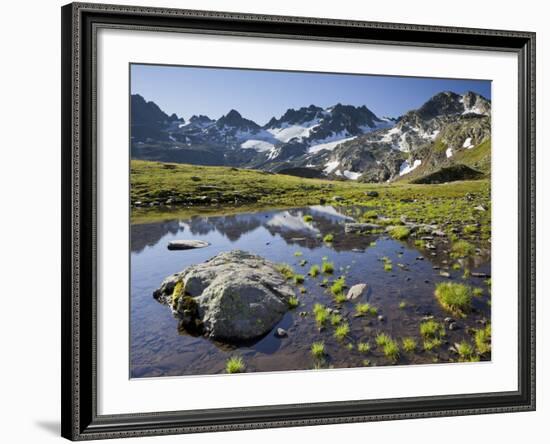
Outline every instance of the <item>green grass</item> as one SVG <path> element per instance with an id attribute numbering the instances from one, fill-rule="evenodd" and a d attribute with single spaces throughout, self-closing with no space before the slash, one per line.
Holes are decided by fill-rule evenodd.
<path id="1" fill-rule="evenodd" d="M 293 279 L 294 275 L 294 271 L 292 267 L 290 265 L 286 264 L 278 264 L 276 267 L 279 272 L 288 280 Z"/>
<path id="2" fill-rule="evenodd" d="M 407 337 L 402 339 L 402 347 L 405 352 L 410 353 L 415 351 L 417 346 L 417 343 L 415 339 L 411 337 Z"/>
<path id="3" fill-rule="evenodd" d="M 317 265 L 312 265 L 308 273 L 311 277 L 315 277 L 319 275 L 320 271 L 320 267 Z"/>
<path id="4" fill-rule="evenodd" d="M 479 228 L 475 225 L 467 225 L 463 227 L 463 233 L 466 234 L 472 234 L 477 233 L 478 229 Z"/>
<path id="5" fill-rule="evenodd" d="M 423 346 L 424 350 L 429 351 L 430 351 L 437 347 L 441 346 L 443 341 L 439 338 L 433 338 L 431 339 L 425 339 L 423 342 Z"/>
<path id="6" fill-rule="evenodd" d="M 456 271 L 461 269 L 461 265 L 458 263 L 453 263 L 452 268 L 452 269 Z"/>
<path id="7" fill-rule="evenodd" d="M 451 257 L 456 258 L 462 258 L 466 257 L 471 256 L 475 253 L 475 246 L 469 242 L 464 240 L 458 240 L 452 244 L 451 251 Z"/>
<path id="8" fill-rule="evenodd" d="M 475 351 L 471 344 L 466 341 L 461 341 L 456 348 L 459 358 L 459 362 L 474 362 L 479 360 L 475 353 Z"/>
<path id="9" fill-rule="evenodd" d="M 350 329 L 349 324 L 345 323 L 341 323 L 343 324 L 338 325 L 334 331 L 334 337 L 340 341 L 346 338 L 350 331 Z"/>
<path id="10" fill-rule="evenodd" d="M 303 253 L 300 251 L 296 251 L 294 254 L 295 257 L 299 257 L 303 256 Z"/>
<path id="11" fill-rule="evenodd" d="M 401 309 L 405 309 L 407 307 L 407 303 L 405 301 L 401 301 L 398 306 L 400 310 Z"/>
<path id="12" fill-rule="evenodd" d="M 403 240 L 409 237 L 410 233 L 409 229 L 403 226 L 394 226 L 396 227 L 392 227 L 389 231 L 390 236 L 397 240 Z"/>
<path id="13" fill-rule="evenodd" d="M 473 288 L 472 292 L 473 296 L 478 297 L 484 296 L 483 295 L 483 289 L 478 287 L 474 288 Z"/>
<path id="14" fill-rule="evenodd" d="M 477 353 L 481 355 L 488 354 L 491 350 L 491 327 L 492 326 L 488 325 L 484 328 L 480 329 L 476 329 L 474 332 L 474 340 Z"/>
<path id="15" fill-rule="evenodd" d="M 305 279 L 305 276 L 301 274 L 294 274 L 293 277 L 294 284 L 298 285 L 303 283 Z"/>
<path id="16" fill-rule="evenodd" d="M 332 274 L 334 271 L 334 264 L 331 262 L 323 261 L 321 268 L 322 273 L 328 274 Z"/>
<path id="17" fill-rule="evenodd" d="M 316 358 L 320 358 L 324 356 L 325 354 L 325 346 L 324 342 L 320 341 L 321 342 L 314 342 L 311 346 L 311 354 Z"/>
<path id="18" fill-rule="evenodd" d="M 392 340 L 390 336 L 384 333 L 380 333 L 375 337 L 375 341 L 378 347 L 382 347 L 390 341 Z"/>
<path id="19" fill-rule="evenodd" d="M 451 282 L 441 282 L 436 285 L 435 296 L 443 308 L 455 315 L 463 317 L 471 310 L 472 298 L 472 293 L 471 288 L 463 284 Z"/>
<path id="20" fill-rule="evenodd" d="M 355 312 L 356 316 L 362 316 L 369 315 L 376 316 L 378 313 L 378 308 L 374 307 L 368 303 L 357 303 L 355 306 Z"/>
<path id="21" fill-rule="evenodd" d="M 341 315 L 336 313 L 332 313 L 330 316 L 330 322 L 332 326 L 336 326 L 342 322 L 343 321 L 343 317 Z"/>
<path id="22" fill-rule="evenodd" d="M 313 221 L 313 217 L 310 215 L 304 215 L 303 218 L 304 222 L 311 222 Z"/>
<path id="23" fill-rule="evenodd" d="M 369 352 L 371 348 L 369 343 L 367 342 L 359 342 L 357 345 L 357 350 L 361 353 L 367 353 Z"/>
<path id="24" fill-rule="evenodd" d="M 443 324 L 433 320 L 422 321 L 419 327 L 420 335 L 425 339 L 432 339 L 441 337 L 445 335 L 445 329 Z"/>
<path id="25" fill-rule="evenodd" d="M 324 305 L 317 303 L 313 306 L 313 311 L 317 325 L 320 327 L 324 326 L 329 319 L 330 314 L 328 310 Z"/>
<path id="26" fill-rule="evenodd" d="M 395 340 L 391 339 L 389 341 L 384 344 L 383 348 L 384 356 L 393 362 L 397 362 L 399 358 L 399 346 Z"/>
<path id="27" fill-rule="evenodd" d="M 240 373 L 244 371 L 245 367 L 245 365 L 243 359 L 239 356 L 234 356 L 229 358 L 226 362 L 225 368 L 227 373 L 233 374 L 234 373 Z"/>
<path id="28" fill-rule="evenodd" d="M 334 281 L 330 288 L 331 293 L 335 296 L 342 293 L 346 287 L 345 277 L 340 277 Z"/>
<path id="29" fill-rule="evenodd" d="M 291 296 L 288 301 L 288 304 L 291 309 L 297 308 L 300 304 L 300 302 L 298 298 L 294 296 Z"/>
<path id="30" fill-rule="evenodd" d="M 323 242 L 328 243 L 332 243 L 334 239 L 334 235 L 330 233 L 323 237 Z"/>

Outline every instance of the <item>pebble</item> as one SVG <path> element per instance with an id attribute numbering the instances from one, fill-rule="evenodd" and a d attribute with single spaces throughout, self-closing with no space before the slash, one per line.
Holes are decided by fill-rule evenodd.
<path id="1" fill-rule="evenodd" d="M 276 336 L 280 338 L 289 336 L 286 330 L 282 328 L 277 328 L 276 332 Z"/>

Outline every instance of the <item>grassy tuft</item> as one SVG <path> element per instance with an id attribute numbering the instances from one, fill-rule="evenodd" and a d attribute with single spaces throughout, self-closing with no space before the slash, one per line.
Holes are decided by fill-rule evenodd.
<path id="1" fill-rule="evenodd" d="M 471 256 L 475 253 L 475 246 L 469 242 L 464 240 L 458 240 L 452 244 L 451 251 L 451 257 L 456 258 L 462 258 L 466 257 Z"/>
<path id="2" fill-rule="evenodd" d="M 320 267 L 317 265 L 312 265 L 310 268 L 309 272 L 308 274 L 312 277 L 316 277 L 320 272 Z"/>
<path id="3" fill-rule="evenodd" d="M 394 239 L 399 240 L 403 240 L 409 237 L 410 233 L 409 229 L 403 226 L 394 226 L 396 227 L 392 227 L 389 231 L 389 233 Z"/>
<path id="4" fill-rule="evenodd" d="M 335 338 L 339 340 L 343 340 L 349 334 L 350 330 L 349 324 L 345 323 L 341 323 L 343 324 L 338 325 L 335 330 L 334 333 Z"/>
<path id="5" fill-rule="evenodd" d="M 369 343 L 367 342 L 359 342 L 357 345 L 357 350 L 361 353 L 367 353 L 369 352 L 371 348 Z"/>
<path id="6" fill-rule="evenodd" d="M 304 282 L 305 276 L 301 274 L 294 274 L 293 279 L 294 283 L 297 285 L 301 284 Z"/>
<path id="7" fill-rule="evenodd" d="M 323 237 L 323 242 L 328 243 L 332 243 L 334 239 L 334 235 L 330 233 Z"/>
<path id="8" fill-rule="evenodd" d="M 332 274 L 334 271 L 334 264 L 331 262 L 323 261 L 321 268 L 321 271 L 326 274 Z"/>
<path id="9" fill-rule="evenodd" d="M 433 338 L 437 338 L 445 335 L 445 329 L 442 323 L 432 320 L 428 320 L 421 323 L 419 328 L 421 336 L 426 339 Z"/>
<path id="10" fill-rule="evenodd" d="M 380 333 L 376 336 L 375 341 L 377 345 L 377 346 L 382 347 L 390 341 L 391 341 L 391 337 L 388 335 L 384 333 Z"/>
<path id="11" fill-rule="evenodd" d="M 474 339 L 477 353 L 481 355 L 489 353 L 491 350 L 491 326 L 487 325 L 484 329 L 476 329 L 474 333 Z"/>
<path id="12" fill-rule="evenodd" d="M 471 288 L 463 284 L 448 282 L 443 282 L 436 285 L 435 295 L 442 307 L 455 315 L 465 317 L 463 316 L 471 310 L 472 296 Z"/>
<path id="13" fill-rule="evenodd" d="M 311 222 L 313 221 L 313 217 L 310 215 L 304 215 L 303 218 L 304 222 Z"/>
<path id="14" fill-rule="evenodd" d="M 329 318 L 330 314 L 328 310 L 324 305 L 316 303 L 313 308 L 313 311 L 317 325 L 321 327 L 325 325 Z"/>
<path id="15" fill-rule="evenodd" d="M 292 279 L 294 276 L 294 272 L 293 268 L 290 265 L 282 263 L 284 264 L 280 264 L 276 267 L 279 272 L 288 280 Z"/>
<path id="16" fill-rule="evenodd" d="M 478 361 L 479 359 L 475 354 L 474 347 L 466 341 L 461 341 L 456 347 L 460 362 L 467 362 Z"/>
<path id="17" fill-rule="evenodd" d="M 300 304 L 300 302 L 298 298 L 294 296 L 291 296 L 288 301 L 288 304 L 291 309 L 297 308 Z"/>
<path id="18" fill-rule="evenodd" d="M 311 354 L 316 358 L 320 358 L 324 356 L 325 354 L 325 346 L 324 342 L 320 341 L 321 342 L 314 342 L 311 346 Z"/>
<path id="19" fill-rule="evenodd" d="M 244 371 L 245 367 L 245 366 L 244 362 L 242 358 L 238 356 L 233 356 L 235 357 L 230 357 L 226 362 L 225 368 L 227 373 L 233 374 L 234 373 L 240 373 Z"/>
<path id="20" fill-rule="evenodd" d="M 407 337 L 402 339 L 402 347 L 404 351 L 408 353 L 413 352 L 416 350 L 417 344 L 416 340 L 411 337 Z"/>

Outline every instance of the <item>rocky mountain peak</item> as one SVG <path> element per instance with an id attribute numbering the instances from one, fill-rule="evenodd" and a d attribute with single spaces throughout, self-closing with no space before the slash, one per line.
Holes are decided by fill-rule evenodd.
<path id="1" fill-rule="evenodd" d="M 232 108 L 227 114 L 223 116 L 217 121 L 216 125 L 219 127 L 223 127 L 225 126 L 243 130 L 256 130 L 260 128 L 259 125 L 252 121 L 244 118 L 242 116 L 239 112 Z"/>

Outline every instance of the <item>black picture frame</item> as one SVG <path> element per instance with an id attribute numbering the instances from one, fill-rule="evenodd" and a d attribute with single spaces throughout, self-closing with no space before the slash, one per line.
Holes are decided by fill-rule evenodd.
<path id="1" fill-rule="evenodd" d="M 62 98 L 62 434 L 66 439 L 77 440 L 325 424 L 524 411 L 535 410 L 535 33 L 526 32 L 294 17 L 78 3 L 72 3 L 62 7 Z M 518 147 L 519 169 L 519 189 L 518 348 L 518 391 L 459 395 L 300 404 L 101 416 L 97 414 L 96 347 L 96 213 L 95 60 L 96 30 L 102 27 L 167 31 L 317 40 L 513 52 L 517 55 L 519 68 L 519 132 Z"/>

